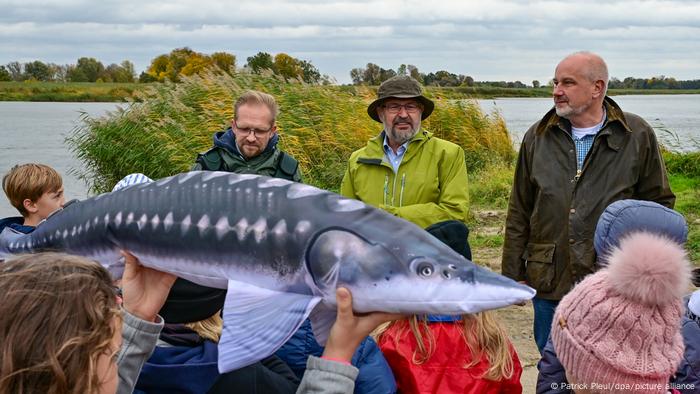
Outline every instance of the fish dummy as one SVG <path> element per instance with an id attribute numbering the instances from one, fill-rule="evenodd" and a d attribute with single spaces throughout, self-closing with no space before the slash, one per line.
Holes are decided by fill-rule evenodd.
<path id="1" fill-rule="evenodd" d="M 219 371 L 224 372 L 240 368 L 269 356 L 286 342 L 309 316 L 318 343 L 324 344 L 336 315 L 335 290 L 341 286 L 348 288 L 353 294 L 353 309 L 357 312 L 381 311 L 408 314 L 464 314 L 502 307 L 531 299 L 535 293 L 533 289 L 474 264 L 416 225 L 359 201 L 310 186 L 277 178 L 221 172 L 189 172 L 152 182 L 135 185 L 68 205 L 50 216 L 31 233 L 0 246 L 0 259 L 12 254 L 46 251 L 60 251 L 97 260 L 119 278 L 124 267 L 118 251 L 127 249 L 145 266 L 168 272 L 201 285 L 227 290 L 223 313 L 224 327 L 219 345 Z"/>

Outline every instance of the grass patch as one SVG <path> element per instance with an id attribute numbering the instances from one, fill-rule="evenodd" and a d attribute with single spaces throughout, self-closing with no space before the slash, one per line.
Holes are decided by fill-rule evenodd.
<path id="1" fill-rule="evenodd" d="M 507 208 L 513 181 L 514 171 L 514 166 L 505 163 L 498 165 L 492 165 L 480 171 L 469 173 L 469 184 L 470 204 L 472 209 L 504 210 Z"/>
<path id="2" fill-rule="evenodd" d="M 689 256 L 696 266 L 700 266 L 700 177 L 689 177 L 685 175 L 679 175 L 671 174 L 670 177 L 671 186 L 676 196 L 676 202 L 675 209 L 679 212 L 684 215 L 688 224 L 689 232 L 687 246 Z"/>
<path id="3" fill-rule="evenodd" d="M 120 102 L 127 101 L 135 97 L 135 93 L 147 88 L 150 84 L 128 83 L 85 83 L 69 82 L 71 83 L 27 81 L 25 82 L 0 82 L 0 101 L 36 101 L 59 102 Z"/>
<path id="4" fill-rule="evenodd" d="M 470 233 L 469 239 L 469 243 L 471 248 L 502 248 L 504 241 L 504 237 L 502 234 L 490 235 L 486 235 Z"/>

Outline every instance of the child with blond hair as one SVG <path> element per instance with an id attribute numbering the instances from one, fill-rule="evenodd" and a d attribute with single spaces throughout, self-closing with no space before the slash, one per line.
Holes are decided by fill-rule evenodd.
<path id="1" fill-rule="evenodd" d="M 511 393 L 522 394 L 520 379 L 522 368 L 517 354 L 505 330 L 498 320 L 494 312 L 487 311 L 459 316 L 415 316 L 383 325 L 373 334 L 396 379 L 398 391 L 402 393 Z M 466 258 L 471 259 L 471 252 L 466 247 L 467 229 L 465 225 L 456 221 L 448 225 L 432 226 L 426 230 Z"/>

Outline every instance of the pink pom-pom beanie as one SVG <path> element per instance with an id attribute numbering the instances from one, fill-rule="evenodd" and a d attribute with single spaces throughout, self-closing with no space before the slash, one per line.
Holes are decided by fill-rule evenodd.
<path id="1" fill-rule="evenodd" d="M 590 390 L 611 393 L 666 393 L 668 380 L 675 372 L 683 355 L 684 347 L 680 329 L 682 310 L 682 298 L 690 283 L 690 265 L 681 245 L 662 236 L 646 233 L 634 233 L 623 239 L 618 247 L 611 252 L 608 266 L 587 277 L 562 299 L 555 312 L 551 334 L 555 350 L 571 383 Z"/>

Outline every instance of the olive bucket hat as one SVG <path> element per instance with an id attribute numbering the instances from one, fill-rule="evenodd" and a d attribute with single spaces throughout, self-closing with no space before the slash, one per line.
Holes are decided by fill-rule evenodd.
<path id="1" fill-rule="evenodd" d="M 387 80 L 380 85 L 378 91 L 378 98 L 368 106 L 367 112 L 370 117 L 377 122 L 381 122 L 376 109 L 382 104 L 385 99 L 390 98 L 401 98 L 399 99 L 413 98 L 417 100 L 423 105 L 422 120 L 426 119 L 433 111 L 434 107 L 434 103 L 430 100 L 422 95 L 422 88 L 418 81 L 409 76 L 403 75 L 398 75 Z"/>

